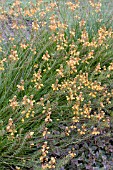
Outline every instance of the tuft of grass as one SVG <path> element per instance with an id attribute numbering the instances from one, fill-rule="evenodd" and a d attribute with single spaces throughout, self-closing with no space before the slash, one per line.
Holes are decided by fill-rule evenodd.
<path id="1" fill-rule="evenodd" d="M 101 168 L 112 169 L 112 135 L 113 129 L 112 125 L 113 119 L 113 87 L 112 83 L 113 75 L 113 67 L 112 54 L 113 42 L 112 7 L 106 15 L 107 10 L 106 3 L 110 8 L 113 4 L 108 1 L 99 2 L 87 1 L 62 1 L 58 0 L 54 1 L 36 1 L 22 2 L 17 0 L 11 1 L 3 2 L 0 11 L 1 28 L 0 45 L 0 164 L 1 170 L 10 169 L 22 170 L 57 169 L 74 169 Z M 26 3 L 30 4 L 27 7 Z"/>

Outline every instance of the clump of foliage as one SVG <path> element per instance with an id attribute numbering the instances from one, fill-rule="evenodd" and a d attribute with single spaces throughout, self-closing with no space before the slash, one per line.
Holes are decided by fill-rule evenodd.
<path id="1" fill-rule="evenodd" d="M 8 4 L 3 2 L 0 12 L 1 27 L 0 54 L 0 144 L 0 164 L 1 170 L 9 169 L 24 170 L 54 169 L 58 170 L 69 169 L 105 169 L 110 170 L 113 166 L 113 148 L 112 144 L 113 140 L 113 129 L 112 125 L 113 119 L 113 87 L 112 83 L 113 75 L 113 54 L 112 50 L 113 46 L 113 41 L 112 18 L 109 19 L 111 15 L 105 16 L 105 6 L 107 2 L 95 1 L 90 0 L 82 2 L 77 0 L 73 2 L 56 0 L 55 2 L 40 0 L 23 4 L 20 0 L 16 0 Z"/>

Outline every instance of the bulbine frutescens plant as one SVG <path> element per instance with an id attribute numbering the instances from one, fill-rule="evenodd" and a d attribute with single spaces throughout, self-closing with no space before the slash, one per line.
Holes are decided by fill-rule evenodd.
<path id="1" fill-rule="evenodd" d="M 65 1 L 47 2 L 40 0 L 35 3 L 29 2 L 29 8 L 24 7 L 21 1 L 17 0 L 10 6 L 8 6 L 8 11 L 5 11 L 5 7 L 1 8 L 1 13 L 0 18 L 6 29 L 8 25 L 10 31 L 8 36 L 1 35 L 1 44 L 0 51 L 1 55 L 0 64 L 0 91 L 1 97 L 0 106 L 1 110 L 0 117 L 0 148 L 1 152 L 0 159 L 0 165 L 2 169 L 36 169 L 59 169 L 71 159 L 76 156 L 76 151 L 72 146 L 68 152 L 63 153 L 64 149 L 72 144 L 76 144 L 86 139 L 96 135 L 103 135 L 106 129 L 110 130 L 110 115 L 112 115 L 112 103 L 113 90 L 112 85 L 113 71 L 112 50 L 113 34 L 112 27 L 106 26 L 102 17 L 101 2 L 88 1 L 88 9 L 89 15 L 85 16 L 80 14 L 80 9 L 84 7 L 86 11 L 86 6 L 79 1 L 71 2 Z M 91 22 L 88 16 L 93 16 Z M 59 148 L 61 153 L 55 152 Z M 70 19 L 66 14 L 68 12 Z"/>

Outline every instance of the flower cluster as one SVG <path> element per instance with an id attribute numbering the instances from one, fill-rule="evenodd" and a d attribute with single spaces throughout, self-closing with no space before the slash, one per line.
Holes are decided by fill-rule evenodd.
<path id="1" fill-rule="evenodd" d="M 17 132 L 15 128 L 15 123 L 14 125 L 13 121 L 11 117 L 8 121 L 8 125 L 6 127 L 6 131 L 11 134 L 8 136 L 8 139 L 14 139 L 15 137 L 15 133 Z"/>
<path id="2" fill-rule="evenodd" d="M 9 100 L 10 104 L 10 106 L 11 106 L 13 110 L 18 106 L 19 106 L 17 100 L 17 96 L 14 96 L 13 98 Z"/>

